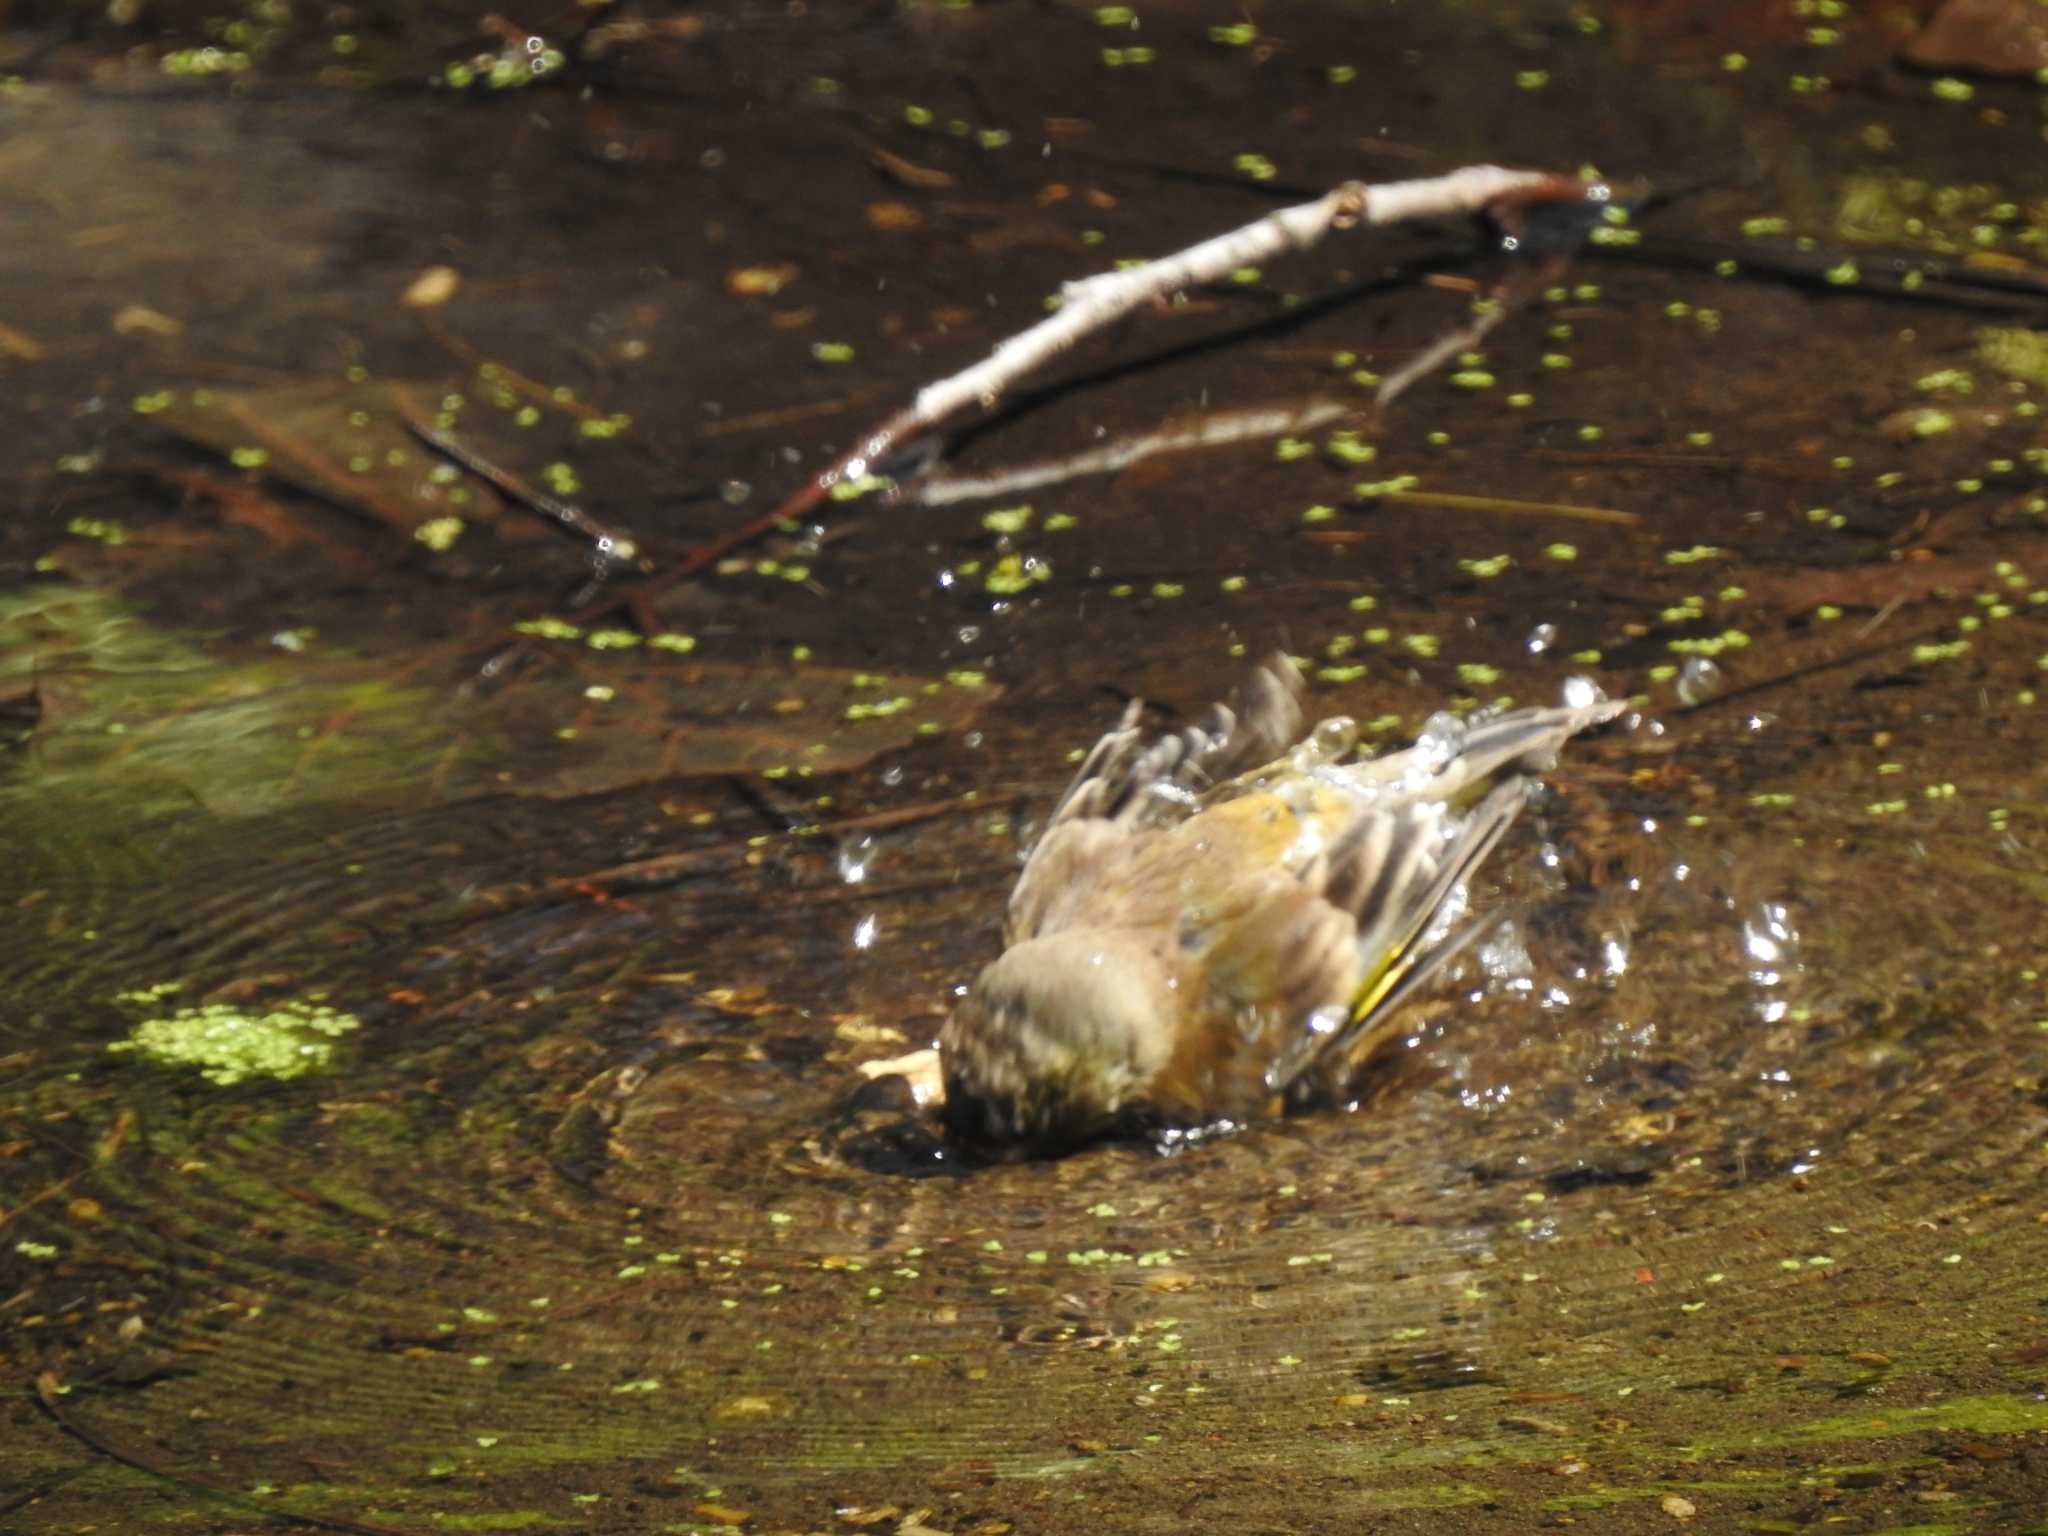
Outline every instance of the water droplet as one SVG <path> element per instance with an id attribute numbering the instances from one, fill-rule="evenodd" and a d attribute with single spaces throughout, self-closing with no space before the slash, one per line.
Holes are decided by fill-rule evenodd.
<path id="1" fill-rule="evenodd" d="M 1563 704 L 1568 708 L 1579 709 L 1589 707 L 1602 701 L 1606 695 L 1593 680 L 1580 674 L 1567 678 L 1562 691 Z"/>
<path id="2" fill-rule="evenodd" d="M 1710 659 L 1702 656 L 1687 657 L 1681 668 L 1676 684 L 1676 692 L 1681 702 L 1688 706 L 1696 705 L 1719 691 L 1723 682 L 1723 675 L 1719 666 Z"/>
<path id="3" fill-rule="evenodd" d="M 840 847 L 837 857 L 838 870 L 842 880 L 849 884 L 861 883 L 867 878 L 868 868 L 876 846 L 872 837 L 864 836 Z"/>
<path id="4" fill-rule="evenodd" d="M 1469 734 L 1467 724 L 1457 716 L 1446 712 L 1438 712 L 1427 720 L 1413 748 L 1414 767 L 1409 777 L 1420 780 L 1433 777 L 1464 751 Z"/>

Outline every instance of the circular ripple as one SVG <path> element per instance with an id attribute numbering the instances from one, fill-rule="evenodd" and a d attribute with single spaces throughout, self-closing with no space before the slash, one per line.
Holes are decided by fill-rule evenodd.
<path id="1" fill-rule="evenodd" d="M 2042 1039 L 2028 1008 L 2032 940 L 1999 884 L 1961 873 L 1975 839 L 1881 838 L 1835 799 L 1761 835 L 1737 817 L 1686 825 L 1675 789 L 1613 777 L 1532 819 L 1501 871 L 1518 923 L 1417 1018 L 1413 1045 L 1375 1101 L 1175 1146 L 1102 1146 L 1059 1161 L 953 1168 L 911 1113 L 858 1091 L 857 1064 L 928 1040 L 938 999 L 983 947 L 946 889 L 959 849 L 938 829 L 894 837 L 854 891 L 824 854 L 793 857 L 782 888 L 730 872 L 626 894 L 552 885 L 522 864 L 595 869 L 618 830 L 586 824 L 555 840 L 522 814 L 271 828 L 262 881 L 204 837 L 163 838 L 43 899 L 96 930 L 107 967 L 71 984 L 91 1029 L 40 1033 L 4 1107 L 18 1188 L 9 1292 L 24 1348 L 73 1387 L 60 1411 L 123 1454 L 297 1511 L 369 1518 L 660 1499 L 816 1524 L 838 1507 L 944 1506 L 967 1525 L 1116 1466 L 1121 1510 L 1179 1508 L 1195 1466 L 1217 1509 L 1254 1508 L 1259 1479 L 1312 1443 L 1331 1497 L 1398 1511 L 1403 1465 L 1495 1490 L 1552 1485 L 1599 1446 L 1610 1481 L 1656 1483 L 1672 1444 L 1709 1457 L 1765 1434 L 1839 1458 L 1926 1426 L 1921 1393 L 1948 1382 L 1949 1424 L 2023 1408 L 2040 1375 L 2018 1350 L 2040 1230 L 2014 1196 L 2040 1176 Z M 171 966 L 201 995 L 325 995 L 364 1022 L 330 1075 L 223 1087 L 102 1048 L 122 1024 L 108 997 Z M 62 969 L 43 953 L 25 975 L 46 990 Z M 848 946 L 868 914 L 888 943 Z M 1913 873 L 1878 892 L 1873 861 Z M 1769 765 L 1732 752 L 1732 776 Z"/>

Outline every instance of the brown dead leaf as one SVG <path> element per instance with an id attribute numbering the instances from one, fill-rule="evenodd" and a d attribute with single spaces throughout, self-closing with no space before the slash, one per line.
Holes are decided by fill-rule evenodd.
<path id="1" fill-rule="evenodd" d="M 333 799 L 449 802 L 498 793 L 561 799 L 669 778 L 751 774 L 795 778 L 854 769 L 880 754 L 966 725 L 1001 692 L 993 686 L 910 675 L 707 661 L 601 634 L 602 645 L 549 641 L 503 684 L 461 695 L 480 658 L 503 646 L 503 633 L 482 620 L 474 632 L 428 646 L 399 633 L 383 653 L 271 646 L 216 649 L 211 639 L 159 631 L 103 594 L 52 584 L 0 605 L 0 698 L 33 686 L 28 772 L 16 777 L 18 792 L 75 783 L 129 793 L 143 803 L 202 804 L 223 815 L 248 815 Z"/>
<path id="2" fill-rule="evenodd" d="M 306 545 L 337 570 L 362 577 L 376 568 L 366 554 L 319 529 L 295 509 L 285 506 L 255 483 L 177 466 L 153 464 L 143 466 L 144 473 L 214 504 L 222 521 L 254 530 L 276 551 L 287 551 Z M 147 549 L 158 544 L 160 530 L 140 530 L 132 543 Z M 66 571 L 77 571 L 77 562 L 66 562 Z"/>
<path id="3" fill-rule="evenodd" d="M 902 202 L 884 201 L 869 204 L 865 211 L 867 222 L 871 228 L 886 232 L 908 232 L 922 227 L 925 217 L 915 208 Z"/>
<path id="4" fill-rule="evenodd" d="M 813 666 L 764 668 L 662 655 L 557 646 L 548 651 L 545 664 L 479 700 L 470 725 L 497 743 L 504 761 L 491 775 L 501 791 L 560 799 L 662 778 L 747 773 L 797 777 L 850 770 L 919 738 L 958 731 L 1001 693 L 993 686 L 970 686 L 905 674 L 880 674 Z"/>
<path id="5" fill-rule="evenodd" d="M 1836 569 L 1814 569 L 1783 576 L 1763 574 L 1745 582 L 1750 595 L 1788 613 L 1804 612 L 1824 604 L 1853 609 L 1881 609 L 1890 604 L 1950 596 L 1985 586 L 1997 578 L 1984 562 L 1951 558 L 1901 558 Z"/>
<path id="6" fill-rule="evenodd" d="M 949 173 L 917 164 L 878 146 L 870 146 L 871 157 L 875 165 L 887 175 L 903 185 L 922 190 L 942 190 L 954 186 L 955 178 Z"/>
<path id="7" fill-rule="evenodd" d="M 40 342 L 21 331 L 0 322 L 0 356 L 12 357 L 22 361 L 39 361 L 47 356 L 47 350 Z"/>
<path id="8" fill-rule="evenodd" d="M 726 275 L 725 284 L 729 293 L 741 297 L 772 296 L 779 293 L 799 276 L 799 268 L 793 263 L 774 264 L 731 268 Z"/>
<path id="9" fill-rule="evenodd" d="M 443 264 L 422 269 L 401 293 L 400 303 L 407 307 L 419 309 L 439 307 L 450 301 L 460 289 L 461 275 L 453 268 Z"/>
<path id="10" fill-rule="evenodd" d="M 181 322 L 159 311 L 140 305 L 131 304 L 119 309 L 112 318 L 111 327 L 115 333 L 124 337 L 147 335 L 169 338 L 180 336 L 184 328 Z"/>
<path id="11" fill-rule="evenodd" d="M 451 465 L 412 436 L 407 420 L 433 421 L 445 387 L 426 382 L 350 383 L 320 381 L 253 390 L 195 389 L 176 393 L 151 419 L 188 440 L 219 452 L 241 467 L 254 468 L 381 523 L 411 539 L 430 523 L 456 516 L 464 523 L 496 523 L 504 508 L 495 490 Z"/>
<path id="12" fill-rule="evenodd" d="M 2048 12 L 2035 0 L 1949 0 L 1903 51 L 1905 59 L 1924 68 L 1965 70 L 1990 75 L 2020 75 L 2048 67 Z"/>

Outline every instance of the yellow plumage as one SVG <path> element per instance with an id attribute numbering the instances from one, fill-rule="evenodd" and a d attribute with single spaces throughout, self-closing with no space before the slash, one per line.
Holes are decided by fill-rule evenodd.
<path id="1" fill-rule="evenodd" d="M 1136 703 L 1089 754 L 1026 863 L 1009 904 L 1004 953 L 984 970 L 941 1031 L 939 1046 L 949 1127 L 977 1139 L 1063 1145 L 1130 1123 L 1195 1125 L 1260 1116 L 1344 1084 L 1407 996 L 1477 931 L 1456 926 L 1466 882 L 1526 801 L 1531 781 L 1516 769 L 1544 768 L 1569 736 L 1615 715 L 1619 706 L 1602 701 L 1459 720 L 1439 715 L 1410 749 L 1347 763 L 1356 730 L 1341 717 L 1302 732 L 1299 673 L 1282 657 L 1258 670 L 1236 712 L 1218 705 L 1200 725 L 1147 742 Z"/>

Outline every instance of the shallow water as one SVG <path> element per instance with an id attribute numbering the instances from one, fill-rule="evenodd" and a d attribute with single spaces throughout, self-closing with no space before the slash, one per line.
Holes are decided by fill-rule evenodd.
<path id="1" fill-rule="evenodd" d="M 0 603 L 9 826 L 0 1052 L 0 1315 L 11 1376 L 0 1512 L 20 1530 L 239 1528 L 275 1515 L 358 1529 L 1441 1530 L 1479 1517 L 1606 1528 L 2023 1530 L 2039 1519 L 2048 1401 L 2043 1305 L 2042 666 L 2048 665 L 2047 450 L 2021 332 L 2044 329 L 2038 88 L 1979 80 L 1969 101 L 1893 64 L 1877 21 L 1821 45 L 1773 14 L 1692 25 L 1547 7 L 1305 9 L 1279 17 L 1146 9 L 1137 34 L 1086 9 L 743 12 L 534 90 L 480 98 L 411 84 L 477 46 L 459 15 L 426 13 L 345 53 L 301 26 L 228 85 L 169 81 L 107 34 L 16 57 L 0 175 L 24 230 L 0 256 L 8 594 Z M 1573 747 L 1487 874 L 1512 927 L 1413 1014 L 1413 1042 L 1363 1104 L 1187 1141 L 972 1168 L 857 1067 L 929 1042 L 951 994 L 992 954 L 1019 847 L 1126 693 L 1191 712 L 1276 642 L 1313 662 L 1316 704 L 1398 738 L 1444 704 L 1547 699 L 1577 673 L 1639 701 L 1625 725 Z M 1351 435 L 1253 442 L 1033 491 L 1030 518 L 984 523 L 985 506 L 854 505 L 656 603 L 669 651 L 514 637 L 514 624 L 568 608 L 588 566 L 576 543 L 509 510 L 437 552 L 411 533 L 444 503 L 312 497 L 167 430 L 157 395 L 403 380 L 465 398 L 461 432 L 664 554 L 773 502 L 916 388 L 1032 320 L 1061 280 L 1211 233 L 1334 183 L 1496 158 L 1704 189 L 1643 217 L 1644 245 L 1585 253 L 1461 360 L 1373 418 L 1370 383 L 1464 318 L 1471 285 L 1525 279 L 1452 228 L 1358 236 L 1120 328 L 954 450 L 974 472 L 1066 454 L 1201 411 L 1332 396 L 1358 408 Z M 806 776 L 807 732 L 850 738 L 841 701 L 902 688 L 913 714 Z M 269 1056 L 161 1060 L 202 1010 Z M 1359 498 L 1357 485 L 1408 475 L 1483 508 Z M 1947 274 L 1930 293 L 1872 294 L 1898 261 Z M 445 305 L 399 302 L 425 267 L 461 278 Z M 991 591 L 1006 555 L 1046 577 Z"/>

